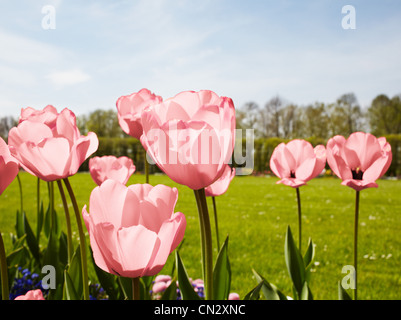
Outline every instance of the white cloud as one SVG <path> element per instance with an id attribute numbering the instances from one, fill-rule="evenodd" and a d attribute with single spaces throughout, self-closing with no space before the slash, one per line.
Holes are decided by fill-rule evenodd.
<path id="1" fill-rule="evenodd" d="M 52 83 L 58 86 L 66 86 L 73 85 L 85 82 L 91 79 L 91 76 L 81 70 L 77 68 L 74 69 L 65 71 L 62 71 L 51 73 L 45 76 L 45 78 L 49 79 Z"/>

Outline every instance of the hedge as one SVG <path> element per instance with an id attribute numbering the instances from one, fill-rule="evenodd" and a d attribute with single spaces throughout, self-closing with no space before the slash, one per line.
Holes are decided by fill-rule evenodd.
<path id="1" fill-rule="evenodd" d="M 144 150 L 139 140 L 130 137 L 124 138 L 115 138 L 99 137 L 99 147 L 97 151 L 93 156 L 114 155 L 118 157 L 122 156 L 126 156 L 132 159 L 136 167 L 137 172 L 144 172 L 144 161 L 145 155 Z M 291 139 L 275 138 L 260 138 L 254 140 L 254 166 L 253 174 L 266 174 L 270 173 L 269 161 L 273 151 L 277 145 L 283 142 L 287 143 Z M 392 148 L 393 158 L 392 163 L 386 174 L 388 176 L 401 176 L 401 134 L 394 134 L 385 136 Z M 326 145 L 327 140 L 316 137 L 311 137 L 307 139 L 313 146 L 320 144 Z M 162 171 L 155 165 L 150 165 L 149 168 L 151 174 Z M 88 171 L 88 159 L 81 166 L 80 171 Z M 245 138 L 242 142 L 243 156 L 246 152 Z M 234 163 L 235 168 L 241 166 Z"/>

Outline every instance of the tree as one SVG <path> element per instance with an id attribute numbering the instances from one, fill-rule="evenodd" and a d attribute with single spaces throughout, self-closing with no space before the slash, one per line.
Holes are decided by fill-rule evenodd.
<path id="1" fill-rule="evenodd" d="M 330 137 L 329 123 L 330 119 L 328 114 L 326 105 L 324 103 L 316 102 L 315 104 L 309 105 L 304 109 L 302 123 L 303 121 L 304 128 L 303 133 L 305 137 L 317 137 L 321 138 L 326 139 Z"/>
<path id="2" fill-rule="evenodd" d="M 383 94 L 379 94 L 372 102 L 368 110 L 368 116 L 371 130 L 374 135 L 397 134 L 401 133 L 401 100 L 399 95 L 395 96 L 391 99 L 387 96 Z"/>
<path id="3" fill-rule="evenodd" d="M 266 117 L 264 122 L 266 127 L 265 128 L 265 132 L 269 134 L 266 135 L 268 136 L 280 137 L 280 116 L 283 105 L 283 101 L 282 100 L 279 96 L 275 96 L 266 103 L 265 108 L 265 115 Z"/>
<path id="4" fill-rule="evenodd" d="M 5 140 L 7 139 L 10 129 L 18 124 L 18 122 L 14 117 L 10 116 L 5 116 L 0 119 L 0 137 L 1 137 Z"/>
<path id="5" fill-rule="evenodd" d="M 103 110 L 99 109 L 90 113 L 88 118 L 86 124 L 87 131 L 91 131 L 96 133 L 100 137 L 123 137 L 123 132 L 119 125 L 117 114 L 117 112 L 113 110 Z"/>
<path id="6" fill-rule="evenodd" d="M 337 99 L 336 103 L 330 105 L 329 109 L 330 111 L 330 119 L 331 135 L 338 135 L 336 134 L 347 136 L 354 132 L 363 130 L 363 114 L 359 105 L 356 97 L 354 93 L 348 93 L 344 94 Z"/>

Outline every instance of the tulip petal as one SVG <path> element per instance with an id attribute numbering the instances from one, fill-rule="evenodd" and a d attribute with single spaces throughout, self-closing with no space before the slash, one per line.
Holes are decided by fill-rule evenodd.
<path id="1" fill-rule="evenodd" d="M 129 277 L 133 278 L 143 276 L 149 263 L 159 249 L 160 245 L 160 241 L 157 234 L 147 229 L 142 224 L 118 230 L 118 241 L 120 250 L 123 254 L 121 255 L 122 265 L 122 275 L 125 277 Z"/>
<path id="2" fill-rule="evenodd" d="M 156 274 L 160 272 L 166 262 L 169 255 L 178 245 L 183 239 L 185 233 L 186 225 L 186 221 L 185 216 L 180 212 L 176 212 L 172 217 L 172 218 L 163 223 L 158 234 L 159 239 L 161 244 L 153 261 L 148 267 L 148 274 Z"/>

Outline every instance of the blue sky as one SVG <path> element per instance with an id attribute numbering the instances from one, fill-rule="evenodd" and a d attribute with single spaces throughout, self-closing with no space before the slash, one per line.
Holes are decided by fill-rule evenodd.
<path id="1" fill-rule="evenodd" d="M 401 93 L 401 1 L 355 1 L 325 0 L 306 1 L 228 0 L 146 0 L 128 1 L 26 0 L 6 1 L 0 0 L 0 116 L 9 115 L 18 116 L 21 108 L 30 106 L 40 109 L 50 103 L 60 110 L 66 106 L 79 115 L 98 109 L 113 109 L 119 96 L 129 94 L 145 87 L 166 98 L 185 90 L 210 89 L 223 96 L 231 96 L 237 108 L 249 101 L 254 101 L 263 106 L 272 96 L 279 95 L 289 102 L 304 105 L 317 101 L 332 102 L 343 93 L 354 92 L 362 106 L 367 106 L 375 96 L 382 93 L 392 96 Z M 356 30 L 344 30 L 341 25 L 343 5 L 354 5 L 356 12 Z M 54 5 L 56 26 L 55 30 L 43 30 L 42 25 L 42 8 L 47 5 Z"/>

